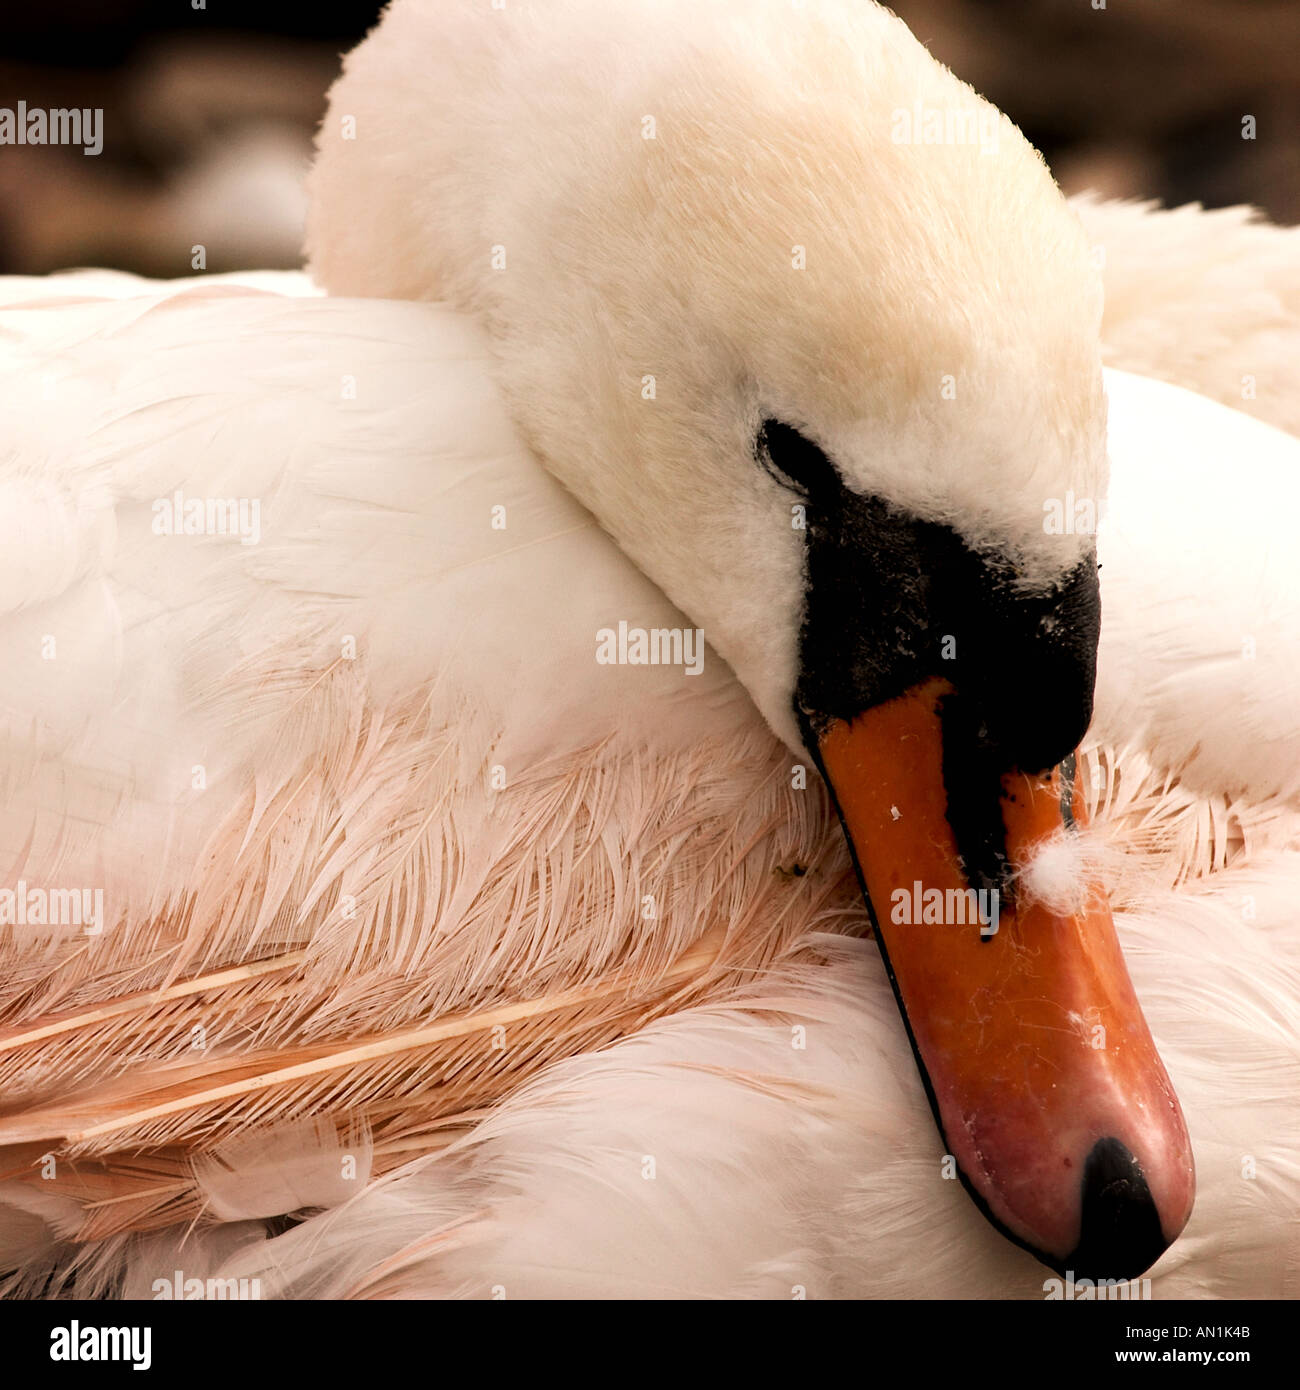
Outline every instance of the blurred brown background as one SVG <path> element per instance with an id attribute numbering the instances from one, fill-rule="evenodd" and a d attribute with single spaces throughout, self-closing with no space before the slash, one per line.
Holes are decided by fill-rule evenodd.
<path id="1" fill-rule="evenodd" d="M 380 0 L 263 0 L 0 0 L 0 108 L 103 107 L 104 153 L 90 159 L 77 147 L 0 145 L 0 273 L 37 273 L 95 263 L 161 276 L 192 274 L 190 246 L 204 244 L 208 270 L 299 265 L 303 174 L 310 158 L 311 136 L 339 58 L 377 18 Z M 1280 223 L 1300 222 L 1300 5 L 1294 0 L 1104 0 L 1010 0 L 899 0 L 895 7 L 936 55 L 1012 116 L 1047 156 L 1067 193 L 1093 187 L 1109 195 L 1220 205 L 1254 203 Z M 1256 139 L 1241 138 L 1246 116 L 1255 118 Z"/>

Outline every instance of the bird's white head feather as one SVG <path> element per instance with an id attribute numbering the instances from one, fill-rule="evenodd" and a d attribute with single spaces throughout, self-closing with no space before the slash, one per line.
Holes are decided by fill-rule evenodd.
<path id="1" fill-rule="evenodd" d="M 592 510 L 625 550 L 704 630 L 786 742 L 801 743 L 791 710 L 803 595 L 799 498 L 755 460 L 756 430 L 767 416 L 797 427 L 823 449 L 848 484 L 1014 557 L 1028 583 L 1048 583 L 1077 563 L 1091 537 L 1048 534 L 1045 503 L 1100 495 L 1105 485 L 1105 412 L 1099 356 L 1100 285 L 1085 237 L 1040 158 L 1012 124 L 932 58 L 895 16 L 866 0 L 618 0 L 509 0 L 399 0 L 348 63 L 331 96 L 311 185 L 309 249 L 314 276 L 333 294 L 450 299 L 486 325 L 517 424 L 548 467 Z"/>

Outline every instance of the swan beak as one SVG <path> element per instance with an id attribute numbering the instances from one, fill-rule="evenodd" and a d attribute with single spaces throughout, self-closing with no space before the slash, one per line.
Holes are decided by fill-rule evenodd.
<path id="1" fill-rule="evenodd" d="M 1043 772 L 988 768 L 978 776 L 954 744 L 954 689 L 946 680 L 930 679 L 848 721 L 831 719 L 817 734 L 817 754 L 835 799 L 874 918 L 879 943 L 945 1144 L 968 1191 L 1002 1232 L 1059 1272 L 1101 1281 L 1137 1278 L 1174 1241 L 1188 1219 L 1194 1198 L 1194 1168 L 1184 1118 L 1135 996 L 1103 890 L 1088 889 L 1082 909 L 1062 914 L 1013 891 L 1017 876 L 1044 841 L 1072 828 L 1082 812 L 1073 795 L 1072 763 Z M 974 801 L 983 805 L 997 846 L 995 874 L 971 866 L 969 818 Z M 958 789 L 955 778 L 973 778 L 977 785 Z"/>

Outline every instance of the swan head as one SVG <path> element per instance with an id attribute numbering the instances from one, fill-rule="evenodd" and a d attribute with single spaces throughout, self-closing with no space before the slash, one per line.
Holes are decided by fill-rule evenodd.
<path id="1" fill-rule="evenodd" d="M 1039 157 L 1010 122 L 932 58 L 896 17 L 866 0 L 758 0 L 711 6 L 692 0 L 399 1 L 346 64 L 319 136 L 307 246 L 314 275 L 332 293 L 451 300 L 482 322 L 516 423 L 542 460 L 696 624 L 733 669 L 777 734 L 825 773 L 848 833 L 927 1091 L 964 1182 L 997 1226 L 1055 1267 L 1105 1279 L 1139 1274 L 1179 1232 L 1191 1206 L 1191 1165 L 1181 1118 L 1129 985 L 1103 902 L 1068 919 L 1013 895 L 1022 862 L 1072 814 L 1067 760 L 1089 723 L 1100 609 L 1093 534 L 1068 521 L 1105 492 L 1106 462 L 1099 277 L 1083 233 Z M 947 909 L 982 902 L 968 929 L 924 915 L 936 889 Z M 1010 986 L 1028 954 L 1044 964 Z"/>

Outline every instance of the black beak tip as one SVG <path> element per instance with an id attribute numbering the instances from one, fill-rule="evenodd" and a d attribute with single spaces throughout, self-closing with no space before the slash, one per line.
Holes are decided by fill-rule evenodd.
<path id="1" fill-rule="evenodd" d="M 1172 1241 L 1166 1237 L 1144 1173 L 1136 1158 L 1118 1138 L 1103 1138 L 1096 1143 L 1087 1157 L 1082 1182 L 1082 1213 L 1080 1242 L 1062 1264 L 1079 1279 L 1126 1281 L 1140 1276 L 1151 1267 Z"/>

